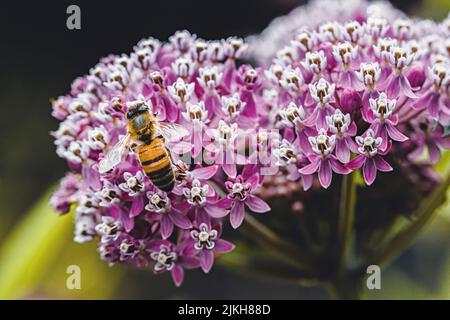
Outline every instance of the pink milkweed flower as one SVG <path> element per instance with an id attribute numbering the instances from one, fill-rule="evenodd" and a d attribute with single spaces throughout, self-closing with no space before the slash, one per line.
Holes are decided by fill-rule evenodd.
<path id="1" fill-rule="evenodd" d="M 236 229 L 241 225 L 244 219 L 245 207 L 246 205 L 252 212 L 262 213 L 270 211 L 269 205 L 264 201 L 258 197 L 252 194 L 260 184 L 260 177 L 258 173 L 246 178 L 242 175 L 237 176 L 234 180 L 225 181 L 225 187 L 228 193 L 227 197 L 219 202 L 221 206 L 230 210 L 230 222 L 232 227 Z"/>
<path id="2" fill-rule="evenodd" d="M 203 216 L 204 211 L 213 218 L 220 218 L 226 215 L 226 210 L 217 204 L 218 201 L 216 191 L 208 184 L 202 184 L 199 179 L 194 179 L 193 181 L 182 189 L 185 198 L 188 204 L 195 208 L 196 217 Z"/>
<path id="3" fill-rule="evenodd" d="M 210 118 L 215 114 L 220 114 L 221 104 L 220 98 L 216 90 L 221 83 L 222 77 L 222 73 L 218 69 L 216 65 L 211 67 L 205 67 L 199 69 L 199 76 L 197 80 L 201 87 L 205 90 L 204 95 L 205 106 L 209 113 Z"/>
<path id="4" fill-rule="evenodd" d="M 237 171 L 236 165 L 237 163 L 237 156 L 235 150 L 235 146 L 238 135 L 238 124 L 234 123 L 229 125 L 222 120 L 220 120 L 216 129 L 211 129 L 208 133 L 215 141 L 206 148 L 210 151 L 213 158 L 216 159 L 216 163 L 220 163 L 223 170 L 228 176 L 232 178 L 236 177 Z"/>
<path id="5" fill-rule="evenodd" d="M 350 159 L 350 150 L 355 150 L 356 148 L 352 138 L 356 134 L 357 128 L 355 123 L 351 121 L 351 117 L 348 113 L 344 115 L 340 109 L 336 109 L 334 114 L 326 117 L 329 129 L 336 137 L 336 143 L 335 148 L 336 158 L 343 163 L 348 163 Z"/>
<path id="6" fill-rule="evenodd" d="M 150 214 L 147 214 L 146 218 L 152 221 L 159 220 L 160 224 L 160 230 L 162 238 L 166 239 L 170 237 L 174 229 L 174 225 L 182 229 L 190 229 L 192 226 L 192 222 L 174 205 L 172 203 L 169 197 L 163 192 L 159 190 L 155 192 L 147 192 L 148 203 L 145 207 L 146 210 L 150 212 Z M 156 213 L 157 217 L 154 216 Z"/>
<path id="7" fill-rule="evenodd" d="M 430 87 L 421 97 L 412 104 L 413 108 L 420 110 L 426 109 L 430 115 L 434 120 L 438 120 L 441 111 L 450 109 L 450 96 L 449 92 L 450 84 L 450 63 L 435 63 L 429 70 Z"/>
<path id="8" fill-rule="evenodd" d="M 312 147 L 313 153 L 308 156 L 311 163 L 299 169 L 300 174 L 309 175 L 318 172 L 319 183 L 325 188 L 327 188 L 331 185 L 333 171 L 340 174 L 347 174 L 351 172 L 348 168 L 342 165 L 338 160 L 336 156 L 332 153 L 335 147 L 336 141 L 336 136 L 334 135 L 328 136 L 326 129 L 321 128 L 316 137 L 309 137 L 309 141 Z"/>
<path id="9" fill-rule="evenodd" d="M 440 148 L 446 149 L 450 149 L 450 136 L 445 134 L 443 127 L 437 123 L 429 120 L 425 118 L 419 121 L 411 123 L 415 129 L 411 136 L 411 140 L 417 147 L 407 155 L 409 160 L 413 161 L 420 157 L 424 151 L 426 146 L 428 153 L 428 158 L 431 163 L 437 163 L 440 159 L 441 155 Z"/>
<path id="10" fill-rule="evenodd" d="M 315 129 L 307 127 L 305 124 L 305 121 L 307 117 L 305 112 L 302 106 L 297 106 L 294 102 L 290 102 L 286 109 L 282 109 L 278 112 L 281 117 L 281 122 L 289 128 L 294 128 L 296 138 L 295 142 L 300 148 L 304 152 L 311 152 L 311 146 L 308 140 L 308 137 L 316 133 Z"/>
<path id="11" fill-rule="evenodd" d="M 364 85 L 358 80 L 357 73 L 353 69 L 352 65 L 357 57 L 358 53 L 358 46 L 354 46 L 348 42 L 343 42 L 333 46 L 333 54 L 334 58 L 342 64 L 342 71 L 340 77 L 338 81 L 339 85 L 345 87 L 351 87 L 357 91 L 361 91 L 364 89 Z"/>
<path id="12" fill-rule="evenodd" d="M 335 84 L 331 84 L 322 77 L 319 81 L 314 84 L 309 84 L 310 95 L 316 104 L 314 110 L 304 122 L 305 125 L 310 127 L 314 127 L 314 126 L 318 129 L 326 129 L 327 127 L 326 116 L 330 115 L 334 112 L 334 108 L 329 104 L 334 95 L 335 91 Z"/>
<path id="13" fill-rule="evenodd" d="M 151 100 L 147 101 L 148 104 L 157 107 L 153 111 L 158 113 L 158 117 L 160 120 L 164 120 L 172 122 L 178 118 L 179 109 L 175 103 L 166 89 L 168 79 L 165 75 L 166 71 L 161 72 L 159 71 L 153 71 L 150 75 L 150 79 L 152 83 L 150 92 Z"/>
<path id="14" fill-rule="evenodd" d="M 172 280 L 177 287 L 181 285 L 184 279 L 184 269 L 193 269 L 200 266 L 200 262 L 198 258 L 194 256 L 195 252 L 188 247 L 190 243 L 181 240 L 177 245 L 175 245 L 169 241 L 161 240 L 159 241 L 155 241 L 151 244 L 149 249 L 150 253 L 150 258 L 155 262 L 153 269 L 156 274 L 167 272 L 171 273 Z"/>
<path id="15" fill-rule="evenodd" d="M 180 109 L 184 109 L 186 105 L 186 102 L 190 100 L 190 98 L 194 91 L 195 83 L 187 83 L 181 78 L 177 78 L 176 82 L 175 82 L 170 86 L 167 87 L 168 90 L 171 96 L 174 100 L 179 105 Z"/>
<path id="16" fill-rule="evenodd" d="M 413 54 L 409 53 L 405 48 L 394 46 L 389 51 L 387 54 L 389 58 L 390 65 L 395 69 L 380 87 L 381 90 L 385 90 L 388 97 L 392 98 L 396 98 L 400 96 L 405 96 L 412 99 L 416 99 L 417 95 L 413 91 L 410 83 L 404 72 L 406 68 L 410 65 L 413 60 Z"/>
<path id="17" fill-rule="evenodd" d="M 409 139 L 395 127 L 398 123 L 398 115 L 393 114 L 396 104 L 396 100 L 389 100 L 384 92 L 376 99 L 370 99 L 370 105 L 373 115 L 375 118 L 372 123 L 370 128 L 374 131 L 376 136 L 382 137 L 382 143 L 379 147 L 383 150 L 385 150 L 388 142 L 388 136 L 393 140 L 403 142 Z"/>
<path id="18" fill-rule="evenodd" d="M 313 180 L 313 175 L 304 175 L 299 172 L 298 168 L 309 164 L 309 160 L 305 154 L 297 151 L 294 145 L 285 139 L 283 139 L 280 145 L 275 149 L 272 152 L 276 159 L 275 165 L 279 167 L 285 168 L 288 173 L 286 178 L 291 181 L 295 181 L 301 178 L 302 182 L 303 190 L 306 191 L 312 186 Z"/>
<path id="19" fill-rule="evenodd" d="M 182 117 L 187 121 L 192 124 L 191 132 L 192 146 L 192 155 L 194 158 L 198 156 L 202 150 L 203 144 L 203 129 L 205 125 L 208 121 L 208 111 L 206 110 L 204 102 L 201 101 L 195 104 L 187 102 L 186 107 L 186 111 L 182 113 Z"/>
<path id="20" fill-rule="evenodd" d="M 239 121 L 240 115 L 243 110 L 244 109 L 246 104 L 240 100 L 239 94 L 238 93 L 234 93 L 233 95 L 229 97 L 225 96 L 222 96 L 221 101 L 222 105 L 221 109 L 223 113 L 224 114 L 228 116 L 230 120 L 234 122 L 233 120 Z"/>
<path id="21" fill-rule="evenodd" d="M 177 50 L 181 53 L 187 53 L 193 44 L 197 36 L 195 34 L 191 34 L 189 31 L 185 30 L 180 30 L 182 31 L 176 31 L 175 34 L 169 37 L 170 44 Z"/>
<path id="22" fill-rule="evenodd" d="M 382 137 L 377 137 L 372 129 L 368 129 L 365 134 L 356 137 L 356 141 L 359 146 L 358 151 L 360 154 L 350 161 L 347 165 L 347 167 L 353 170 L 363 167 L 363 176 L 367 185 L 371 185 L 374 181 L 376 179 L 377 171 L 388 172 L 393 170 L 392 167 L 380 156 L 388 154 L 390 147 L 390 143 L 385 150 L 380 149 L 382 142 Z"/>
<path id="23" fill-rule="evenodd" d="M 132 204 L 130 210 L 130 217 L 134 217 L 140 214 L 144 207 L 143 192 L 145 188 L 143 172 L 139 171 L 134 175 L 129 172 L 124 172 L 123 177 L 125 182 L 118 185 L 118 186 L 123 192 L 128 194 L 128 196 L 132 198 Z"/>
<path id="24" fill-rule="evenodd" d="M 357 74 L 358 79 L 364 84 L 365 88 L 362 97 L 362 106 L 361 113 L 364 120 L 367 121 L 370 117 L 370 99 L 375 99 L 378 95 L 377 86 L 381 76 L 381 70 L 378 63 L 374 62 L 375 63 L 360 63 L 360 70 Z"/>
<path id="25" fill-rule="evenodd" d="M 255 69 L 247 65 L 242 65 L 238 70 L 236 77 L 236 82 L 240 89 L 240 98 L 246 105 L 243 111 L 243 115 L 250 117 L 255 117 L 257 114 L 257 108 L 255 100 L 255 91 L 260 88 L 262 82 L 261 71 L 260 67 Z"/>
<path id="26" fill-rule="evenodd" d="M 301 95 L 302 93 L 302 87 L 304 83 L 303 75 L 302 75 L 301 71 L 298 67 L 294 69 L 290 67 L 286 68 L 285 68 L 280 79 L 279 78 L 279 83 L 283 89 L 287 91 L 292 97 L 297 97 Z"/>
<path id="27" fill-rule="evenodd" d="M 216 227 L 213 228 L 206 223 L 201 223 L 197 228 L 190 231 L 191 238 L 194 240 L 193 247 L 199 253 L 200 266 L 205 273 L 208 273 L 211 269 L 213 265 L 214 261 L 214 252 L 220 253 L 224 253 L 231 252 L 235 246 L 231 243 L 225 240 L 219 238 L 220 234 L 220 228 Z"/>
<path id="28" fill-rule="evenodd" d="M 318 40 L 316 34 L 312 32 L 311 32 L 305 28 L 303 28 L 298 32 L 294 38 L 295 39 L 290 42 L 301 54 L 305 54 L 307 52 L 312 50 L 315 45 L 316 45 Z"/>
<path id="29" fill-rule="evenodd" d="M 307 52 L 305 56 L 305 59 L 301 63 L 305 70 L 311 73 L 318 79 L 321 77 L 322 73 L 325 69 L 327 66 L 327 58 L 326 58 L 323 50 L 318 51 L 320 52 Z"/>
<path id="30" fill-rule="evenodd" d="M 76 175 L 72 173 L 67 173 L 61 180 L 59 189 L 53 193 L 49 200 L 51 207 L 61 215 L 69 212 L 71 204 L 75 202 L 80 185 L 80 181 Z"/>

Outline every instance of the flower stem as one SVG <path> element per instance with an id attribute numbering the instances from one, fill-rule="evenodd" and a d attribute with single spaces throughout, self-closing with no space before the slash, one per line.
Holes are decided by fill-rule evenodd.
<path id="1" fill-rule="evenodd" d="M 356 201 L 356 185 L 353 173 L 342 176 L 341 193 L 339 208 L 338 228 L 339 236 L 339 269 L 338 273 L 342 273 L 346 271 L 347 262 L 351 247 L 352 233 L 355 215 Z"/>
<path id="2" fill-rule="evenodd" d="M 380 265 L 387 265 L 404 250 L 411 244 L 418 234 L 423 228 L 436 214 L 438 210 L 436 210 L 442 203 L 445 198 L 447 190 L 450 184 L 450 173 L 449 171 L 439 186 L 430 196 L 423 200 L 421 205 L 413 215 L 416 218 L 409 227 L 406 228 L 397 235 L 385 248 L 385 249 L 374 255 L 371 260 L 374 263 Z"/>
<path id="3" fill-rule="evenodd" d="M 313 276 L 315 268 L 315 265 L 311 257 L 305 254 L 298 248 L 278 235 L 256 219 L 246 213 L 245 220 L 245 224 L 240 228 L 243 232 L 244 235 L 247 235 L 260 245 L 269 250 L 272 254 L 277 256 L 284 261 L 292 266 L 297 268 L 307 273 L 309 278 Z"/>

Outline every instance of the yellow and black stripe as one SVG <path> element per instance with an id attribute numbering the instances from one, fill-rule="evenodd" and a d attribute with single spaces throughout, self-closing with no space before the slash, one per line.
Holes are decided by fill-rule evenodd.
<path id="1" fill-rule="evenodd" d="M 139 145 L 137 149 L 139 158 L 144 171 L 155 186 L 159 188 L 160 190 L 168 192 L 172 190 L 175 184 L 175 178 L 169 154 L 164 145 L 163 137 L 156 137 L 148 144 Z"/>

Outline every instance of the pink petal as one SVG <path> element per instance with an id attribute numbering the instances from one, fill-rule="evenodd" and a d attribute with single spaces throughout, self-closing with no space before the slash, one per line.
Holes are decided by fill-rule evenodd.
<path id="1" fill-rule="evenodd" d="M 213 166 L 204 167 L 195 169 L 192 171 L 192 173 L 197 179 L 206 180 L 211 179 L 216 173 L 218 169 L 218 167 L 217 165 L 213 165 Z"/>
<path id="2" fill-rule="evenodd" d="M 313 176 L 311 175 L 304 175 L 306 176 L 302 176 L 302 180 L 303 190 L 306 191 L 310 189 L 312 185 L 313 181 Z"/>
<path id="3" fill-rule="evenodd" d="M 161 235 L 163 239 L 167 239 L 172 234 L 173 230 L 173 223 L 167 214 L 162 214 L 161 217 L 160 223 L 161 227 L 160 232 L 161 230 Z"/>
<path id="4" fill-rule="evenodd" d="M 400 92 L 400 94 L 409 98 L 413 99 L 417 99 L 418 97 L 412 90 L 411 86 L 409 81 L 405 75 L 401 75 L 399 78 Z"/>
<path id="5" fill-rule="evenodd" d="M 399 95 L 401 86 L 400 83 L 400 76 L 392 75 L 388 82 L 386 89 L 386 93 L 388 97 L 388 98 L 393 99 L 397 98 Z"/>
<path id="6" fill-rule="evenodd" d="M 169 97 L 167 95 L 163 95 L 162 98 L 162 99 L 166 112 L 167 121 L 173 122 L 177 120 L 178 116 L 178 108 L 174 101 Z"/>
<path id="7" fill-rule="evenodd" d="M 258 185 L 260 181 L 260 176 L 259 174 L 255 174 L 248 178 L 246 182 L 250 184 L 251 186 L 251 191 L 253 191 Z"/>
<path id="8" fill-rule="evenodd" d="M 181 266 L 177 265 L 175 265 L 172 270 L 171 272 L 171 276 L 174 283 L 178 288 L 182 283 L 184 279 L 184 270 Z"/>
<path id="9" fill-rule="evenodd" d="M 202 269 L 205 273 L 208 273 L 211 269 L 213 265 L 214 261 L 214 255 L 212 251 L 204 249 L 205 250 L 201 250 L 200 255 L 200 265 Z"/>
<path id="10" fill-rule="evenodd" d="M 173 224 L 182 229 L 187 229 L 192 228 L 192 222 L 184 215 L 183 214 L 176 211 L 171 211 L 173 212 L 168 213 L 169 218 L 172 220 Z"/>
<path id="11" fill-rule="evenodd" d="M 241 100 L 246 103 L 246 104 L 242 113 L 244 115 L 249 117 L 254 118 L 257 116 L 256 106 L 254 98 L 252 92 L 244 90 L 241 94 Z"/>
<path id="12" fill-rule="evenodd" d="M 235 229 L 237 229 L 242 223 L 244 219 L 244 205 L 242 201 L 237 200 L 233 202 L 233 205 L 230 212 L 230 220 L 231 226 Z"/>
<path id="13" fill-rule="evenodd" d="M 332 179 L 332 169 L 330 164 L 328 160 L 322 160 L 319 168 L 318 175 L 320 184 L 326 189 L 330 186 Z"/>
<path id="14" fill-rule="evenodd" d="M 371 158 L 367 158 L 367 161 L 364 163 L 363 168 L 363 175 L 364 179 L 367 184 L 367 185 L 371 185 L 374 181 L 376 177 L 377 173 L 377 169 L 374 160 Z"/>
<path id="15" fill-rule="evenodd" d="M 312 148 L 310 143 L 309 142 L 308 138 L 308 134 L 305 132 L 310 130 L 305 129 L 301 131 L 300 131 L 298 135 L 298 139 L 300 148 L 304 153 L 308 153 L 312 151 Z M 315 132 L 311 134 L 311 136 L 315 135 Z"/>
<path id="16" fill-rule="evenodd" d="M 193 256 L 182 256 L 181 258 L 180 256 L 179 262 L 183 267 L 184 268 L 189 269 L 193 269 L 199 267 L 200 265 L 198 258 Z M 193 244 L 189 247 L 193 248 Z M 195 248 L 194 251 L 195 253 Z M 193 255 L 195 254 L 194 252 Z"/>
<path id="17" fill-rule="evenodd" d="M 429 156 L 430 158 L 430 162 L 434 164 L 435 163 L 437 163 L 440 159 L 441 154 L 440 151 L 439 147 L 434 142 L 430 142 L 427 144 Z"/>
<path id="18" fill-rule="evenodd" d="M 203 138 L 202 134 L 203 132 L 201 124 L 197 124 L 199 125 L 194 125 L 192 138 L 193 142 L 193 147 L 192 154 L 193 158 L 195 158 L 201 153 L 203 145 Z"/>
<path id="19" fill-rule="evenodd" d="M 215 205 L 216 204 L 209 204 L 205 206 L 204 209 L 211 217 L 216 218 L 221 218 L 227 215 L 228 211 L 225 209 Z"/>
<path id="20" fill-rule="evenodd" d="M 407 155 L 408 159 L 412 161 L 416 159 L 423 153 L 425 146 L 424 144 L 419 144 L 416 149 L 415 149 Z"/>
<path id="21" fill-rule="evenodd" d="M 304 125 L 310 127 L 316 127 L 316 124 L 319 113 L 319 108 L 321 107 L 315 107 L 314 111 L 306 118 L 303 122 Z"/>
<path id="22" fill-rule="evenodd" d="M 218 239 L 215 243 L 215 248 L 216 252 L 221 253 L 227 253 L 232 251 L 235 247 L 235 245 L 230 242 L 227 241 L 222 239 Z"/>
<path id="23" fill-rule="evenodd" d="M 389 163 L 384 160 L 381 156 L 376 156 L 375 158 L 374 156 L 375 165 L 377 169 L 378 170 L 384 172 L 388 172 L 393 170 L 393 169 Z"/>
<path id="24" fill-rule="evenodd" d="M 391 139 L 402 142 L 408 140 L 408 137 L 406 136 L 402 133 L 393 125 L 389 123 L 386 123 L 385 127 L 388 134 Z"/>
<path id="25" fill-rule="evenodd" d="M 329 116 L 331 113 L 331 109 L 329 106 L 325 106 L 323 107 L 318 107 L 319 109 L 318 115 L 316 119 L 316 128 L 318 129 L 322 128 L 326 129 L 328 128 L 328 124 L 326 120 L 326 116 Z"/>
<path id="26" fill-rule="evenodd" d="M 446 136 L 446 137 L 439 138 L 435 138 L 436 143 L 442 147 L 442 148 L 446 149 L 450 149 L 450 136 Z"/>
<path id="27" fill-rule="evenodd" d="M 230 209 L 233 202 L 233 200 L 227 197 L 224 198 L 215 203 L 216 206 L 225 209 Z"/>
<path id="28" fill-rule="evenodd" d="M 318 158 L 316 159 L 315 159 L 309 164 L 299 169 L 299 171 L 301 174 L 308 175 L 314 174 L 318 169 L 320 165 L 320 159 Z"/>
<path id="29" fill-rule="evenodd" d="M 102 184 L 100 180 L 100 175 L 97 168 L 97 170 L 94 169 L 92 165 L 88 164 L 86 164 L 82 166 L 83 186 L 83 187 L 87 189 L 87 188 L 92 189 L 96 191 L 100 190 L 102 188 Z"/>
<path id="30" fill-rule="evenodd" d="M 237 174 L 236 164 L 224 164 L 223 163 L 222 168 L 227 175 L 227 176 L 231 178 L 235 178 Z"/>
<path id="31" fill-rule="evenodd" d="M 431 116 L 434 120 L 438 120 L 440 101 L 440 95 L 435 93 L 432 97 L 427 104 L 428 106 L 427 108 Z"/>
<path id="32" fill-rule="evenodd" d="M 134 228 L 134 219 L 130 217 L 129 213 L 119 207 L 115 207 L 119 209 L 119 213 L 121 218 L 121 221 L 126 231 L 129 232 Z"/>
<path id="33" fill-rule="evenodd" d="M 331 157 L 330 160 L 330 164 L 333 171 L 340 174 L 347 174 L 351 172 L 351 170 L 341 164 L 338 160 L 333 157 Z"/>
<path id="34" fill-rule="evenodd" d="M 265 201 L 254 195 L 248 195 L 246 200 L 245 203 L 249 208 L 252 212 L 262 213 L 270 211 L 270 207 Z"/>
<path id="35" fill-rule="evenodd" d="M 363 155 L 359 155 L 354 158 L 347 164 L 347 168 L 354 170 L 355 170 L 362 167 L 366 160 L 366 156 Z"/>
<path id="36" fill-rule="evenodd" d="M 336 155 L 339 160 L 344 163 L 348 163 L 350 160 L 350 151 L 348 147 L 347 146 L 345 139 L 337 139 L 336 144 Z"/>
<path id="37" fill-rule="evenodd" d="M 201 207 L 203 208 L 196 208 L 195 215 L 195 219 L 197 224 L 200 225 L 201 223 L 205 223 L 208 227 L 209 228 L 211 228 L 211 216 L 203 209 L 206 207 Z"/>
<path id="38" fill-rule="evenodd" d="M 132 204 L 130 210 L 130 217 L 134 217 L 138 215 L 143 211 L 144 207 L 144 201 L 142 196 L 141 195 L 137 195 L 133 197 L 133 199 Z"/>

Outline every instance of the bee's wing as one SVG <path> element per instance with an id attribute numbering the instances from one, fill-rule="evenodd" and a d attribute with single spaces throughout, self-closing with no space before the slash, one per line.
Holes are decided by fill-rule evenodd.
<path id="1" fill-rule="evenodd" d="M 166 142 L 175 142 L 179 141 L 184 137 L 188 135 L 189 135 L 189 131 L 184 127 L 178 124 L 165 122 L 159 122 L 156 126 L 158 133 L 160 133 L 164 138 Z"/>
<path id="2" fill-rule="evenodd" d="M 118 143 L 111 148 L 100 162 L 99 165 L 99 173 L 103 174 L 104 173 L 112 169 L 123 160 L 123 158 L 129 146 L 130 140 L 130 135 L 126 134 L 120 139 Z"/>

